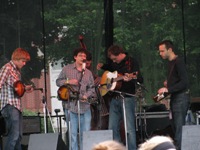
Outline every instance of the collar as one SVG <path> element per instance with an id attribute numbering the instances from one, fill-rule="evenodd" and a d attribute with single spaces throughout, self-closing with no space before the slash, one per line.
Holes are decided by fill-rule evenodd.
<path id="1" fill-rule="evenodd" d="M 12 60 L 11 59 L 10 63 L 13 68 L 19 71 L 19 70 Z"/>
<path id="2" fill-rule="evenodd" d="M 75 62 L 72 64 L 74 69 L 76 69 L 76 65 Z"/>

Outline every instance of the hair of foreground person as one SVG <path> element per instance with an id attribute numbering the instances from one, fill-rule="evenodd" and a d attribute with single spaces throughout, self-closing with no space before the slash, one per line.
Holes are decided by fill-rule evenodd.
<path id="1" fill-rule="evenodd" d="M 164 136 L 155 136 L 145 141 L 144 143 L 140 144 L 138 150 L 176 150 L 175 145 L 174 147 L 173 141 L 170 137 Z"/>
<path id="2" fill-rule="evenodd" d="M 97 144 L 91 149 L 93 150 L 126 150 L 126 147 L 122 144 L 116 141 L 110 140 L 109 141 L 105 141 Z"/>
<path id="3" fill-rule="evenodd" d="M 16 48 L 12 54 L 11 59 L 14 60 L 18 60 L 22 59 L 28 61 L 30 61 L 30 55 L 27 50 L 26 50 L 22 48 L 17 48 L 17 50 Z"/>

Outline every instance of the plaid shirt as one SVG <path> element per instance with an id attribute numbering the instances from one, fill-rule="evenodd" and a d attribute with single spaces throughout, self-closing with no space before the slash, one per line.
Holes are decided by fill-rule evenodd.
<path id="1" fill-rule="evenodd" d="M 85 95 L 89 98 L 95 96 L 94 81 L 92 73 L 87 69 L 86 69 L 81 82 L 79 82 L 80 86 L 80 92 L 79 97 L 80 99 Z M 68 77 L 69 81 L 71 79 L 76 79 L 79 81 L 81 77 L 82 72 L 78 71 L 76 68 L 75 63 L 71 64 L 69 64 L 64 67 L 63 68 L 56 81 L 57 86 L 61 86 L 64 85 Z M 71 111 L 75 113 L 78 113 L 78 105 L 75 99 L 73 101 L 71 97 L 70 100 L 63 102 L 64 107 Z M 80 101 L 80 113 L 82 114 L 89 109 L 90 109 L 90 104 L 86 102 L 82 102 Z M 72 86 L 74 90 L 78 91 L 79 86 L 71 85 Z"/>
<path id="2" fill-rule="evenodd" d="M 17 69 L 15 64 L 11 61 L 10 61 L 1 68 L 0 73 L 0 101 L 1 105 L 0 106 L 0 110 L 4 108 L 7 104 L 13 105 L 15 107 L 19 110 L 22 111 L 21 105 L 21 101 L 14 93 L 14 88 L 13 86 L 16 81 L 20 80 L 21 76 L 20 71 Z"/>

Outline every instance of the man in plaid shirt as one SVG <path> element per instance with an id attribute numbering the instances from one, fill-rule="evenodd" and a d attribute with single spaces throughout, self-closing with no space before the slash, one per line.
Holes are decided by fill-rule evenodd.
<path id="1" fill-rule="evenodd" d="M 17 48 L 12 54 L 12 56 L 11 61 L 10 61 L 3 66 L 0 71 L 0 104 L 1 102 L 0 109 L 3 117 L 4 117 L 6 124 L 7 136 L 7 140 L 5 146 L 5 150 L 21 150 L 22 129 L 22 115 L 21 100 L 19 96 L 15 94 L 15 91 L 20 90 L 14 87 L 14 83 L 21 80 L 21 73 L 20 71 L 23 66 L 27 64 L 25 63 L 30 60 L 30 56 L 28 52 L 25 50 L 21 48 Z M 29 85 L 28 85 L 24 87 L 26 91 L 31 92 L 33 88 Z"/>
<path id="2" fill-rule="evenodd" d="M 86 68 L 84 70 L 83 64 L 86 59 L 87 54 L 86 50 L 82 48 L 79 48 L 74 50 L 74 54 L 73 54 L 75 62 L 71 64 L 64 66 L 58 77 L 56 81 L 56 86 L 60 87 L 64 85 L 72 87 L 75 91 L 77 91 L 75 98 L 72 98 L 72 94 L 70 91 L 70 97 L 68 101 L 67 100 L 63 101 L 63 104 L 67 123 L 69 121 L 68 119 L 70 118 L 71 140 L 71 144 L 70 142 L 71 148 L 69 149 L 74 150 L 78 150 L 78 149 L 82 150 L 82 135 L 83 131 L 87 131 L 90 130 L 91 118 L 90 104 L 88 100 L 95 95 L 94 82 L 93 76 L 91 71 Z M 78 108 L 78 105 L 77 100 L 81 101 L 80 102 L 80 108 Z M 78 132 L 79 129 L 79 135 L 80 139 L 77 138 Z M 80 129 L 79 128 L 79 123 L 81 124 Z M 80 118 L 80 123 L 79 120 L 79 116 Z"/>

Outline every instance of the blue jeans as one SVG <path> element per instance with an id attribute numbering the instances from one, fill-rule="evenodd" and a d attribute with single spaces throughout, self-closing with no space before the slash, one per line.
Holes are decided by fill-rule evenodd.
<path id="1" fill-rule="evenodd" d="M 131 150 L 136 150 L 136 139 L 135 122 L 135 98 L 133 97 L 125 97 L 124 101 L 125 103 L 126 116 L 127 132 L 126 130 L 127 134 L 128 149 Z M 120 122 L 123 118 L 123 100 L 121 99 L 117 99 L 113 98 L 111 101 L 110 105 L 109 120 L 109 129 L 113 130 L 113 137 L 115 141 L 121 142 L 120 129 Z"/>
<path id="2" fill-rule="evenodd" d="M 7 140 L 5 144 L 5 150 L 21 150 L 21 146 L 22 132 L 22 113 L 17 109 L 14 106 L 10 105 L 6 105 L 2 110 L 2 115 L 5 119 L 6 125 L 6 129 L 8 134 L 7 136 Z"/>
<path id="3" fill-rule="evenodd" d="M 71 141 L 70 146 L 71 144 L 71 150 L 78 150 L 78 146 L 80 146 L 80 150 L 82 150 L 83 149 L 82 138 L 83 131 L 89 131 L 91 126 L 91 113 L 90 109 L 85 112 L 84 114 L 80 114 L 80 132 L 81 136 L 80 143 L 78 143 L 78 131 L 79 127 L 78 120 L 78 114 L 76 113 L 71 112 L 66 109 L 65 108 L 65 112 L 66 120 L 69 121 L 70 121 L 71 137 Z M 69 111 L 69 116 L 68 114 Z"/>
<path id="4" fill-rule="evenodd" d="M 177 148 L 177 150 L 180 150 L 181 148 L 182 131 L 182 126 L 185 125 L 185 120 L 188 108 L 189 108 L 189 98 L 190 96 L 184 92 L 180 93 L 171 95 L 170 107 L 172 114 L 172 126 L 174 130 L 175 135 L 174 138 L 175 144 Z"/>

